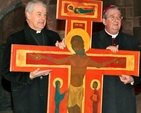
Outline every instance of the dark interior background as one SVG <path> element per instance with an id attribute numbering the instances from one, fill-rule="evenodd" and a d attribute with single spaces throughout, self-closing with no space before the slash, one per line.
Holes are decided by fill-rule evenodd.
<path id="1" fill-rule="evenodd" d="M 4 46 L 7 38 L 9 35 L 24 28 L 25 24 L 26 24 L 24 12 L 25 5 L 29 0 L 0 0 L 0 69 L 1 69 L 1 65 L 3 53 Z M 124 18 L 122 24 L 122 31 L 129 34 L 133 35 L 138 39 L 140 51 L 141 49 L 141 12 L 140 8 L 141 4 L 141 0 L 103 0 L 103 7 L 104 7 L 111 4 L 115 4 L 120 7 L 121 7 L 123 16 Z M 48 24 L 47 28 L 52 30 L 57 31 L 62 38 L 64 37 L 65 24 L 65 20 L 56 20 L 56 1 L 58 0 L 43 0 L 47 3 L 48 7 Z M 2 78 L 1 76 L 1 72 L 0 70 L 0 113 L 1 113 L 1 111 L 5 111 L 12 110 L 12 103 L 10 91 L 10 83 Z M 97 23 L 93 22 L 93 27 L 92 31 L 95 32 L 97 32 L 104 28 L 103 27 L 102 23 Z M 135 87 L 136 95 L 140 93 L 141 91 L 141 86 L 139 83 L 139 85 Z"/>

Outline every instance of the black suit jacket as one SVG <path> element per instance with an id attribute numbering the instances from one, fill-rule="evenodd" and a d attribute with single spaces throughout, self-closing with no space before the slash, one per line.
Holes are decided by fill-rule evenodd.
<path id="1" fill-rule="evenodd" d="M 43 77 L 43 79 L 40 79 L 39 77 L 32 80 L 30 80 L 29 76 L 29 72 L 11 72 L 9 71 L 10 65 L 11 44 L 17 44 L 32 45 L 36 45 L 38 46 L 34 39 L 33 41 L 33 39 L 32 36 L 28 34 L 29 32 L 29 31 L 24 29 L 16 33 L 9 36 L 6 43 L 5 50 L 3 55 L 2 72 L 2 76 L 7 80 L 11 82 L 11 86 L 12 96 L 13 101 L 14 113 L 46 113 L 47 104 L 47 100 L 48 82 L 48 77 Z M 55 32 L 48 30 L 44 29 L 42 30 L 44 33 L 45 41 L 44 45 L 51 46 L 55 46 L 56 41 L 60 41 L 61 40 L 58 34 Z M 28 27 L 27 25 L 26 29 Z M 29 27 L 28 29 L 30 29 Z"/>
<path id="2" fill-rule="evenodd" d="M 102 113 L 136 113 L 136 105 L 135 98 L 134 87 L 130 84 L 128 84 L 126 85 L 121 82 L 118 76 L 111 76 L 107 75 L 109 76 L 104 76 L 103 91 L 103 102 Z M 119 50 L 130 50 L 135 51 L 133 50 L 138 50 L 138 44 L 136 38 L 134 37 L 121 32 L 119 32 L 119 33 L 115 40 L 115 44 L 119 45 Z M 112 45 L 112 40 L 110 36 L 103 30 L 95 34 L 93 34 L 92 39 L 92 48 L 105 49 L 109 46 Z M 140 78 L 136 77 L 134 77 L 135 84 L 137 84 L 141 81 Z"/>

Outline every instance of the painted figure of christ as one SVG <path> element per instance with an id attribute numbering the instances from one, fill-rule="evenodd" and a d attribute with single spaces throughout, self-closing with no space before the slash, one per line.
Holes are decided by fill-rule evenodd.
<path id="1" fill-rule="evenodd" d="M 82 102 L 84 95 L 83 80 L 88 66 L 90 65 L 98 68 L 103 67 L 111 63 L 117 63 L 118 61 L 118 59 L 117 58 L 113 58 L 112 60 L 100 63 L 96 62 L 97 61 L 92 60 L 85 54 L 84 43 L 84 42 L 81 36 L 77 35 L 74 35 L 72 38 L 70 43 L 71 43 L 72 48 L 75 52 L 76 53 L 66 58 L 62 58 L 58 59 L 46 56 L 39 54 L 35 54 L 35 56 L 31 56 L 32 59 L 36 60 L 45 59 L 55 63 L 56 64 L 62 64 L 69 63 L 71 66 L 71 72 L 70 84 L 68 89 L 68 93 L 67 108 L 69 113 L 81 113 L 82 109 Z"/>

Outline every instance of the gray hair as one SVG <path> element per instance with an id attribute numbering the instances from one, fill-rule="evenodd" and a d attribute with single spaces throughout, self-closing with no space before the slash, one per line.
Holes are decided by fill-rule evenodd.
<path id="1" fill-rule="evenodd" d="M 26 5 L 25 12 L 26 15 L 26 12 L 32 13 L 34 9 L 35 4 L 39 3 L 40 4 L 47 9 L 47 5 L 42 1 L 37 0 L 33 0 L 27 3 L 29 4 Z"/>
<path id="2" fill-rule="evenodd" d="M 102 18 L 105 19 L 106 19 L 107 15 L 107 11 L 110 9 L 120 10 L 119 11 L 121 12 L 120 8 L 118 6 L 114 5 L 111 5 L 107 7 L 103 10 L 103 13 Z"/>

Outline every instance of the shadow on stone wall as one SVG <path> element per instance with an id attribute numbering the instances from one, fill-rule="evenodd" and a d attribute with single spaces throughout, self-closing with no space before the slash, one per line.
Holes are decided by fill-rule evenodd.
<path id="1" fill-rule="evenodd" d="M 10 82 L 4 79 L 1 74 L 1 70 L 2 64 L 1 66 L 2 62 L 3 52 L 4 48 L 4 44 L 0 45 L 0 111 L 9 110 L 13 109 L 12 108 L 11 94 L 10 83 Z"/>
<path id="2" fill-rule="evenodd" d="M 11 91 L 10 82 L 4 79 L 1 74 L 1 65 L 4 47 L 4 43 L 5 43 L 9 35 L 22 29 L 23 29 L 26 23 L 25 19 L 24 8 L 23 6 L 19 6 L 15 7 L 15 9 L 11 10 L 10 11 L 9 13 L 8 10 L 6 15 L 5 13 L 5 16 L 0 20 L 0 113 L 1 113 L 1 111 L 3 111 L 12 110 L 12 106 Z"/>

